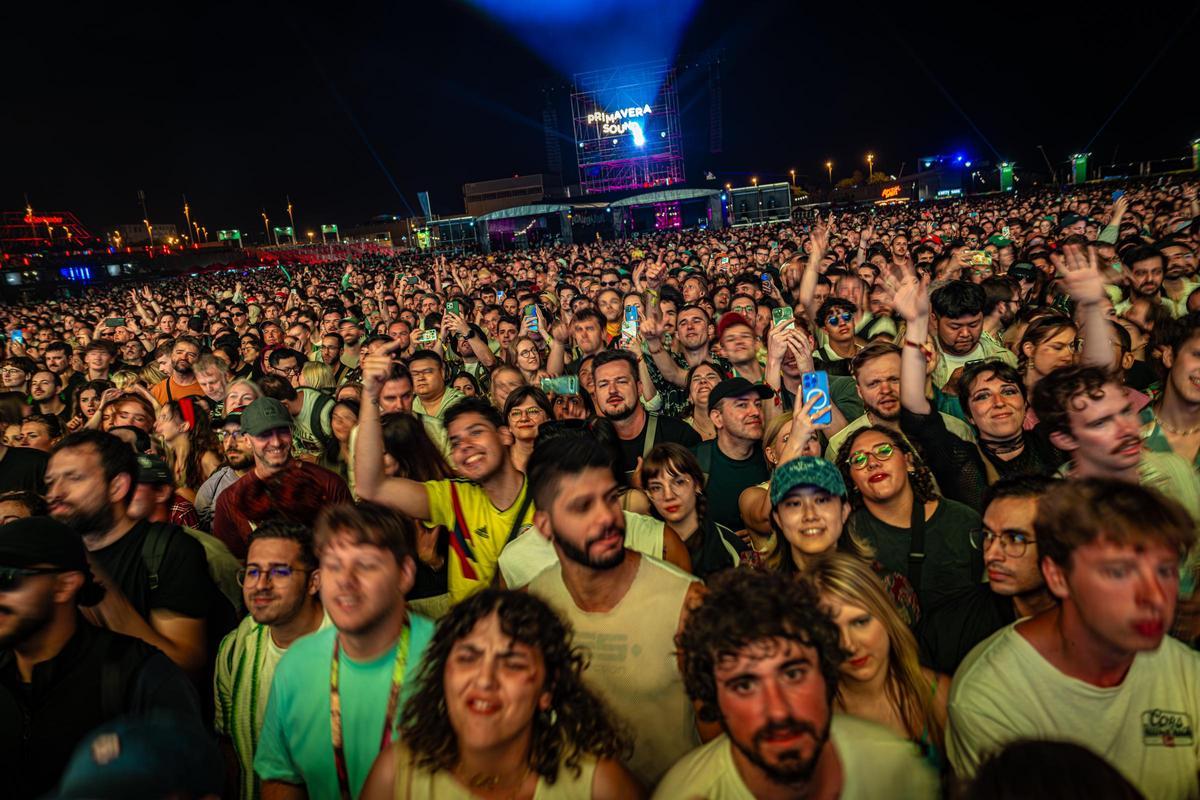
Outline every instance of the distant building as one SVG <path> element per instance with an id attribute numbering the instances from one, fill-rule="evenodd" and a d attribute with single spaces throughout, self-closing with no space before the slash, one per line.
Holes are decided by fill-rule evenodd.
<path id="1" fill-rule="evenodd" d="M 530 174 L 501 179 L 468 183 L 463 185 L 464 204 L 466 215 L 474 217 L 500 210 L 558 199 L 565 196 L 560 176 L 549 174 Z"/>
<path id="2" fill-rule="evenodd" d="M 120 246 L 135 246 L 150 243 L 150 233 L 152 232 L 153 244 L 160 245 L 173 245 L 179 243 L 179 234 L 174 224 L 168 223 L 151 223 L 151 232 L 147 232 L 147 226 L 143 223 L 118 225 L 115 230 L 120 232 Z"/>

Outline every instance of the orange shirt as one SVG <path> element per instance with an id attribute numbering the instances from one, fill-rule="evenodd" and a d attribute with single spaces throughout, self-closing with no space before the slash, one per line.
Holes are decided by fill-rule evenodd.
<path id="1" fill-rule="evenodd" d="M 150 392 L 155 399 L 162 405 L 187 396 L 200 396 L 204 393 L 199 386 L 198 381 L 190 385 L 179 385 L 171 376 L 151 387 Z"/>

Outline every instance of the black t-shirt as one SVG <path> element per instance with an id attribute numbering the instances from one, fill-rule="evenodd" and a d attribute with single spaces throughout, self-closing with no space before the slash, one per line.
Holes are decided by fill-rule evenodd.
<path id="1" fill-rule="evenodd" d="M 8 447 L 6 451 L 0 458 L 0 492 L 18 490 L 34 491 L 38 494 L 45 494 L 44 474 L 48 463 L 48 455 L 38 450 L 30 448 Z"/>
<path id="2" fill-rule="evenodd" d="M 751 456 L 743 460 L 732 459 L 721 452 L 716 439 L 700 443 L 692 448 L 708 478 L 704 492 L 708 502 L 708 517 L 713 521 L 735 532 L 745 527 L 741 517 L 738 503 L 741 492 L 747 488 L 761 484 L 770 477 L 770 470 L 764 456 L 761 444 L 755 443 Z"/>
<path id="3" fill-rule="evenodd" d="M 981 516 L 975 511 L 962 503 L 939 497 L 937 509 L 925 523 L 925 557 L 922 568 L 920 586 L 915 587 L 923 610 L 932 611 L 944 603 L 976 589 L 982 576 L 982 553 L 970 545 L 971 532 L 981 527 Z M 899 528 L 878 520 L 864 507 L 852 513 L 848 521 L 848 529 L 872 546 L 878 561 L 887 569 L 908 576 L 912 532 L 907 528 Z"/>
<path id="4" fill-rule="evenodd" d="M 204 549 L 200 542 L 176 526 L 169 526 L 168 542 L 158 569 L 158 586 L 152 591 L 143 555 L 143 547 L 150 524 L 142 520 L 117 541 L 90 554 L 102 569 L 121 590 L 139 613 L 148 621 L 152 609 L 164 609 L 183 616 L 200 619 L 209 617 L 218 591 L 210 575 Z"/>
<path id="5" fill-rule="evenodd" d="M 620 440 L 622 455 L 622 469 L 627 473 L 631 473 L 637 466 L 638 460 L 655 445 L 666 442 L 674 442 L 690 449 L 700 443 L 701 439 L 694 429 L 677 418 L 647 414 L 646 423 L 637 437 L 627 440 Z M 654 436 L 650 447 L 646 447 L 646 435 L 652 420 L 656 419 Z"/>

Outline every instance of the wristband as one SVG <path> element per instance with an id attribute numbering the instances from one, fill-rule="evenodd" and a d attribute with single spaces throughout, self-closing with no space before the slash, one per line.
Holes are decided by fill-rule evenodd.
<path id="1" fill-rule="evenodd" d="M 908 347 L 912 347 L 921 351 L 924 352 L 926 346 L 922 343 L 915 343 L 907 339 L 907 336 L 904 341 L 904 346 Z"/>

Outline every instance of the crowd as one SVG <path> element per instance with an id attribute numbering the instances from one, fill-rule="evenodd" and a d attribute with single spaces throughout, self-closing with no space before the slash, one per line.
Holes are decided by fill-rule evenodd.
<path id="1" fill-rule="evenodd" d="M 341 263 L 225 272 L 0 308 L 0 756 L 5 797 L 281 798 L 803 798 L 1200 797 L 1200 558 L 1194 545 L 1200 509 L 1200 201 L 1192 178 L 820 214 L 766 227 L 676 232 L 495 255 L 349 254 Z"/>

